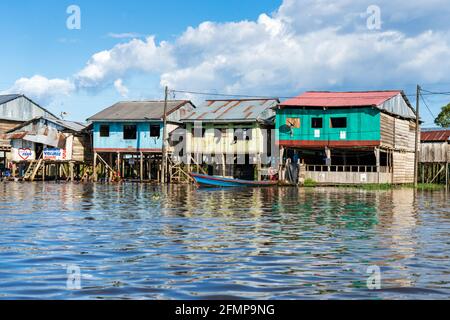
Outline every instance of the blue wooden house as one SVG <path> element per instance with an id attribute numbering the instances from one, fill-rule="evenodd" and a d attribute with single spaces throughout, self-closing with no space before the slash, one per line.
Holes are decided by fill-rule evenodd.
<path id="1" fill-rule="evenodd" d="M 162 155 L 163 137 L 164 101 L 134 101 L 130 102 L 119 102 L 93 116 L 87 120 L 92 123 L 92 129 L 94 153 L 94 161 L 103 164 L 103 169 L 99 174 L 107 179 L 113 179 L 113 175 L 128 178 L 137 178 L 144 180 L 159 179 L 159 174 Z M 167 130 L 169 134 L 181 126 L 180 119 L 194 110 L 195 106 L 190 101 L 182 100 L 168 101 L 167 110 Z"/>

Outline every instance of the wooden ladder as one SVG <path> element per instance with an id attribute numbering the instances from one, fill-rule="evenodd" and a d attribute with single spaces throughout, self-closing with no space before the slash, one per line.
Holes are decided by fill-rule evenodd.
<path id="1" fill-rule="evenodd" d="M 43 159 L 41 158 L 38 160 L 33 160 L 30 164 L 25 173 L 23 179 L 27 181 L 34 181 L 35 178 L 37 174 L 41 171 L 42 171 L 42 167 Z"/>
<path id="2" fill-rule="evenodd" d="M 183 178 L 190 182 L 195 182 L 195 180 L 186 172 L 182 166 L 182 163 L 175 163 L 171 157 L 168 157 L 168 159 L 170 167 L 170 182 L 175 183 L 173 182 L 177 182 L 179 183 L 183 181 Z"/>

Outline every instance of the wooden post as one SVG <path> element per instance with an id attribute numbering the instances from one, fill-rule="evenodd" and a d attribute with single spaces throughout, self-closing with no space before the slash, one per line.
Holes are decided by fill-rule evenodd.
<path id="1" fill-rule="evenodd" d="M 94 182 L 97 182 L 98 181 L 97 166 L 97 160 L 98 156 L 97 152 L 94 152 L 94 156 L 93 169 L 93 178 Z"/>
<path id="2" fill-rule="evenodd" d="M 166 147 L 167 139 L 167 114 L 168 94 L 168 88 L 166 85 L 165 90 L 164 110 L 163 119 L 163 131 L 162 152 L 162 158 L 161 179 L 161 183 L 164 184 L 166 183 L 167 154 L 167 145 Z"/>
<path id="3" fill-rule="evenodd" d="M 69 169 L 70 181 L 73 182 L 74 182 L 74 164 L 75 163 L 71 162 L 69 164 Z"/>
<path id="4" fill-rule="evenodd" d="M 415 148 L 415 157 L 414 178 L 414 185 L 417 190 L 418 184 L 418 176 L 419 156 L 419 149 L 420 135 L 419 137 L 420 132 L 419 128 L 420 124 L 420 94 L 421 88 L 418 84 L 417 86 L 416 103 L 416 127 Z"/>
<path id="5" fill-rule="evenodd" d="M 121 172 L 121 177 L 124 178 L 125 178 L 125 165 L 124 154 L 121 154 L 121 163 L 122 167 Z"/>
<path id="6" fill-rule="evenodd" d="M 257 181 L 262 181 L 262 175 L 261 173 L 262 169 L 262 165 L 261 156 L 259 153 L 257 156 Z"/>
<path id="7" fill-rule="evenodd" d="M 144 165 L 144 161 L 143 163 L 144 159 L 143 160 L 144 155 L 143 152 L 140 152 L 140 181 L 143 182 L 144 178 L 144 167 L 143 169 Z"/>
<path id="8" fill-rule="evenodd" d="M 331 149 L 327 147 L 325 148 L 325 152 L 327 160 L 328 171 L 330 172 L 331 170 Z"/>
<path id="9" fill-rule="evenodd" d="M 376 163 L 377 177 L 377 183 L 380 184 L 380 150 L 379 148 L 375 148 Z"/>
<path id="10" fill-rule="evenodd" d="M 449 183 L 448 179 L 449 169 L 448 171 L 449 166 L 449 162 L 446 162 L 445 177 L 446 191 L 448 192 Z"/>
<path id="11" fill-rule="evenodd" d="M 122 178 L 121 167 L 121 156 L 120 152 L 117 152 L 117 173 L 120 177 L 121 178 Z"/>

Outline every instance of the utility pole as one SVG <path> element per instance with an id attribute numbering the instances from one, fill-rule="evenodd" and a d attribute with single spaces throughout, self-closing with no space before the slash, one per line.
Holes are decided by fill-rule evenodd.
<path id="1" fill-rule="evenodd" d="M 414 178 L 414 186 L 417 190 L 418 184 L 419 161 L 419 153 L 420 131 L 420 100 L 420 94 L 421 88 L 418 84 L 417 86 L 416 107 L 416 128 L 415 149 L 415 157 Z"/>
<path id="2" fill-rule="evenodd" d="M 163 132 L 162 153 L 162 162 L 161 179 L 161 183 L 164 184 L 166 183 L 167 167 L 167 147 L 166 142 L 167 144 L 167 116 L 168 94 L 168 88 L 166 85 L 165 90 L 164 110 L 163 119 Z"/>

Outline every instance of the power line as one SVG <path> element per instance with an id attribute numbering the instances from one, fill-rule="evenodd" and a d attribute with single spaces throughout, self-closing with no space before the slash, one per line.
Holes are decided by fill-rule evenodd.
<path id="1" fill-rule="evenodd" d="M 450 95 L 450 92 L 436 92 L 430 91 L 423 89 L 420 90 L 429 93 L 427 94 L 434 95 Z"/>
<path id="2" fill-rule="evenodd" d="M 431 110 L 422 94 L 420 94 L 420 96 L 426 107 L 429 112 L 433 118 L 434 119 L 436 119 L 436 117 L 432 111 Z"/>

